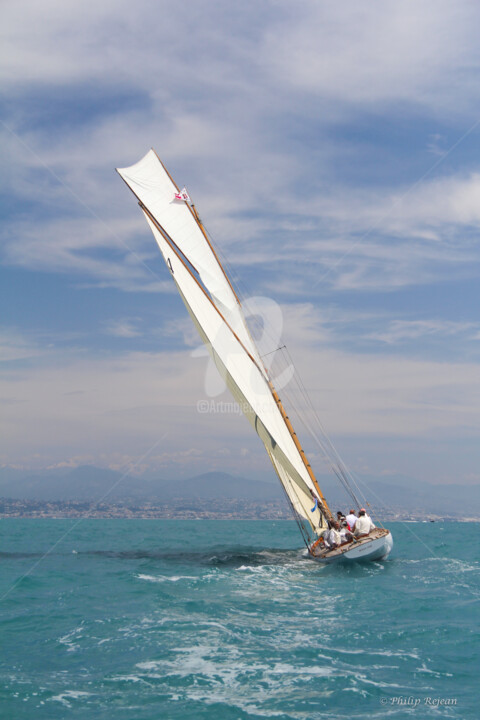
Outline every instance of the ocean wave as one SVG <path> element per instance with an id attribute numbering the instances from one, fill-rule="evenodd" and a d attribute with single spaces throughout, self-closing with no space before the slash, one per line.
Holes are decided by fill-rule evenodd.
<path id="1" fill-rule="evenodd" d="M 85 717 L 92 713 L 107 718 L 113 714 L 150 719 L 180 717 L 188 720 L 259 717 L 299 720 L 333 720 L 351 716 L 359 720 L 450 717 L 472 720 L 478 716 L 476 693 L 477 619 L 480 564 L 473 549 L 477 526 L 467 528 L 472 540 L 461 557 L 456 540 L 463 526 L 449 534 L 450 546 L 439 551 L 440 559 L 399 537 L 392 560 L 368 565 L 325 566 L 306 557 L 286 523 L 280 526 L 279 548 L 272 547 L 271 524 L 238 523 L 235 530 L 242 541 L 222 547 L 220 537 L 227 525 L 204 524 L 191 552 L 184 540 L 191 524 L 112 521 L 106 525 L 81 526 L 65 553 L 50 553 L 48 563 L 35 569 L 35 583 L 20 586 L 5 605 L 2 651 L 4 666 L 5 717 Z M 396 697 L 427 696 L 458 697 L 458 708 L 403 707 L 389 702 Z M 27 522 L 22 542 L 4 537 L 5 551 L 43 547 L 50 525 L 43 520 L 38 537 Z M 3 563 L 13 582 L 19 575 L 23 561 Z M 419 525 L 418 535 L 430 542 L 429 525 Z M 73 546 L 80 554 L 70 555 Z"/>
<path id="2" fill-rule="evenodd" d="M 70 708 L 73 706 L 71 701 L 78 700 L 83 700 L 93 694 L 85 691 L 71 690 L 67 690 L 59 694 L 51 697 L 50 696 L 49 700 L 59 702 L 66 707 Z"/>
<path id="3" fill-rule="evenodd" d="M 166 576 L 162 575 L 156 576 L 144 574 L 138 574 L 134 576 L 139 579 L 144 580 L 151 582 L 155 582 L 159 583 L 166 582 L 177 582 L 183 580 L 192 580 L 197 582 L 198 578 L 194 576 Z"/>

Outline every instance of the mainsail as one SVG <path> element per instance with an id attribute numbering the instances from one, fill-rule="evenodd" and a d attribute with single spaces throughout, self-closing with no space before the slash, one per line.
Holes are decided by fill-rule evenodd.
<path id="1" fill-rule="evenodd" d="M 117 170 L 138 199 L 140 203 L 161 226 L 165 234 L 198 274 L 203 284 L 207 288 L 213 302 L 227 320 L 247 350 L 261 367 L 260 357 L 251 337 L 241 311 L 238 299 L 214 251 L 194 209 L 189 203 L 178 200 L 179 190 L 164 167 L 154 150 L 150 150 L 138 163 L 127 168 Z"/>
<path id="2" fill-rule="evenodd" d="M 175 197 L 179 190 L 152 149 L 138 164 L 117 170 L 137 198 L 187 309 L 216 366 L 241 409 L 261 439 L 303 530 L 310 528 L 317 536 L 324 529 L 331 514 L 278 395 L 269 378 L 247 326 L 240 303 L 216 255 L 194 208 Z"/>

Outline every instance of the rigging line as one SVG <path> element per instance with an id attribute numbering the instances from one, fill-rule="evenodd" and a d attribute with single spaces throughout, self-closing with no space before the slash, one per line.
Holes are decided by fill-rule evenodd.
<path id="1" fill-rule="evenodd" d="M 240 298 L 239 294 L 237 292 L 237 286 L 241 286 L 241 281 L 237 278 L 237 274 L 234 269 L 230 264 L 224 252 L 214 238 L 201 219 L 201 225 L 217 257 L 221 261 L 220 265 L 224 268 L 224 272 L 236 295 Z M 235 282 L 231 279 L 235 275 Z"/>
<path id="2" fill-rule="evenodd" d="M 222 319 L 225 325 L 230 331 L 247 355 L 260 374 L 263 376 L 261 368 L 255 359 L 248 351 L 244 345 L 210 297 L 206 290 L 195 277 L 181 256 L 177 251 L 172 243 L 168 234 L 154 217 L 148 209 L 142 205 L 142 209 L 150 223 L 152 228 L 155 228 L 175 254 L 180 262 L 199 288 L 214 310 Z M 269 380 L 264 378 L 267 383 L 274 400 L 293 441 L 302 462 L 314 486 L 321 496 L 326 507 L 328 508 L 319 488 L 310 465 L 290 423 L 275 389 Z M 184 298 L 185 303 L 202 337 L 201 324 L 196 320 L 194 312 L 190 305 Z"/>
<path id="3" fill-rule="evenodd" d="M 388 211 L 359 238 L 355 241 L 345 253 L 334 263 L 327 270 L 316 282 L 312 287 L 318 286 L 329 274 L 333 270 L 340 265 L 343 261 L 354 249 L 358 244 L 362 242 L 378 228 L 391 214 L 396 207 L 407 198 L 409 194 L 415 190 L 459 145 L 462 142 L 475 130 L 480 123 L 480 117 L 448 150 L 445 154 L 440 157 L 423 175 L 408 188 L 406 192 L 395 201 Z"/>
<path id="4" fill-rule="evenodd" d="M 315 491 L 317 495 L 321 500 L 324 507 L 329 516 L 332 517 L 331 512 L 319 486 L 310 464 L 301 445 L 297 435 L 287 414 L 278 394 L 271 381 L 267 381 L 273 397 L 275 401 L 300 457 L 313 485 Z"/>
<path id="5" fill-rule="evenodd" d="M 380 506 L 385 510 L 391 510 L 391 506 L 386 504 L 378 495 L 371 490 L 366 481 L 362 480 L 358 477 L 358 482 L 356 481 L 355 474 L 350 470 L 352 479 L 354 483 L 359 490 L 364 500 L 364 504 L 370 508 L 371 512 L 380 524 L 382 524 L 378 519 L 378 514 L 376 510 L 371 508 L 370 503 L 366 499 L 365 495 L 361 489 L 360 485 L 363 484 L 370 496 L 374 495 L 380 503 Z"/>
<path id="6" fill-rule="evenodd" d="M 202 227 L 207 236 L 210 243 L 221 263 L 222 268 L 240 304 L 242 311 L 245 300 L 252 296 L 252 291 L 246 284 L 241 277 L 230 263 L 225 253 L 218 244 L 210 232 L 202 221 Z M 257 320 L 255 315 L 250 315 L 253 319 L 252 324 L 265 335 L 273 341 L 277 341 L 278 337 L 274 337 L 270 332 L 269 327 L 263 325 Z M 251 335 L 250 329 L 247 325 L 247 329 Z M 244 320 L 246 324 L 245 316 Z"/>
<path id="7" fill-rule="evenodd" d="M 252 340 L 253 344 L 258 351 L 257 343 L 254 339 L 250 325 L 260 332 L 262 337 L 264 336 L 271 341 L 271 344 L 278 342 L 278 336 L 273 334 L 270 330 L 269 326 L 261 323 L 255 314 L 248 315 L 252 322 L 248 323 L 243 311 L 243 307 L 245 300 L 252 296 L 251 292 L 238 274 L 231 265 L 224 252 L 215 240 L 203 222 L 204 221 L 200 221 L 202 230 L 216 255 L 220 265 L 240 305 L 240 309 L 246 329 Z M 267 353 L 262 356 L 259 354 L 260 359 L 275 352 L 275 350 Z M 270 376 L 270 370 L 264 365 L 267 376 Z"/>
<path id="8" fill-rule="evenodd" d="M 409 524 L 403 521 L 399 521 L 416 539 L 420 543 L 437 559 L 440 560 L 442 559 L 427 543 L 412 530 Z M 377 493 L 365 483 L 364 483 L 369 493 L 375 497 L 380 504 L 385 508 L 389 507 Z M 474 594 L 472 590 L 472 594 Z"/>
<path id="9" fill-rule="evenodd" d="M 359 508 L 363 503 L 370 508 L 370 504 L 367 502 L 366 497 L 353 472 L 344 468 L 344 470 L 349 474 L 345 476 L 341 473 L 341 469 L 331 465 L 332 470 L 340 481 L 344 488 Z M 331 463 L 333 462 L 323 444 L 307 421 L 306 416 L 299 412 L 298 414 L 301 422 L 305 426 L 319 446 L 327 456 Z M 362 498 L 361 504 L 350 485 L 350 481 L 354 485 Z M 312 409 L 321 428 L 322 427 L 318 417 L 313 406 Z M 378 513 L 374 510 L 371 511 L 378 522 Z M 369 493 L 370 489 L 367 483 L 362 482 Z M 389 507 L 381 500 L 381 505 L 385 508 Z M 323 431 L 325 439 L 329 440 L 328 435 Z M 340 457 L 339 462 L 344 465 Z M 310 399 L 307 393 L 305 398 Z M 332 444 L 333 451 L 336 451 Z"/>
<path id="10" fill-rule="evenodd" d="M 142 205 L 142 209 L 145 215 L 150 221 L 152 228 L 155 227 L 157 231 L 172 250 L 180 262 L 199 288 L 214 310 L 222 319 L 225 325 L 230 331 L 258 371 L 263 376 L 261 367 L 254 357 L 248 352 L 243 343 L 222 314 L 219 309 L 213 302 L 206 290 L 195 277 L 181 256 L 170 241 L 170 237 L 148 209 Z M 267 382 L 272 397 L 276 404 L 299 455 L 302 462 L 317 492 L 319 492 L 323 500 L 324 505 L 328 508 L 325 500 L 322 495 L 310 465 L 286 414 L 277 392 L 268 378 L 262 378 Z M 195 317 L 193 311 L 186 301 L 187 308 L 194 319 Z M 197 329 L 202 326 L 196 321 Z"/>
<path id="11" fill-rule="evenodd" d="M 286 345 L 278 349 L 285 351 L 281 354 L 286 358 L 286 366 L 287 364 L 294 368 L 293 380 L 304 400 L 304 405 L 310 408 L 325 441 L 321 442 L 314 431 L 312 426 L 309 431 L 320 446 L 330 463 L 337 463 L 339 471 L 348 478 L 348 472 L 345 466 L 322 424 L 299 372 L 294 362 Z M 304 416 L 297 405 L 292 393 L 288 390 L 288 386 L 284 386 L 282 390 L 289 398 L 289 402 L 296 411 L 301 421 L 305 424 Z"/>
<path id="12" fill-rule="evenodd" d="M 339 464 L 345 473 L 345 481 L 339 477 L 335 467 L 331 468 L 335 474 L 339 479 L 347 492 L 359 508 L 363 503 L 370 508 L 370 506 L 366 499 L 366 496 L 360 484 L 360 479 L 357 480 L 355 473 L 347 468 L 324 429 L 316 410 L 306 389 L 300 374 L 295 365 L 287 347 L 285 345 L 284 353 L 288 360 L 295 370 L 294 379 L 305 400 L 310 407 L 318 424 L 323 436 L 330 446 L 335 459 Z M 328 452 L 314 432 L 306 423 L 306 416 L 297 410 L 300 420 L 310 433 L 324 453 L 326 453 L 328 459 L 332 464 L 332 460 Z M 350 482 L 354 486 L 362 498 L 361 504 L 350 486 Z M 374 493 L 370 493 L 375 495 L 385 509 L 390 508 Z M 371 489 L 364 480 L 362 483 L 369 493 Z M 375 510 L 371 510 L 372 514 L 378 520 L 378 515 Z M 291 404 L 295 407 L 295 403 Z"/>
<path id="13" fill-rule="evenodd" d="M 287 346 L 284 346 L 286 356 L 288 357 L 288 362 L 294 367 L 294 378 L 307 404 L 312 411 L 324 439 L 333 457 L 332 459 L 337 463 L 338 469 L 348 482 L 349 478 L 357 487 L 360 493 L 360 489 L 356 483 L 351 472 L 347 468 L 324 428 L 307 390 L 304 384 L 300 374 L 288 350 Z M 300 419 L 301 417 L 301 413 L 299 413 Z"/>
<path id="14" fill-rule="evenodd" d="M 289 405 L 296 409 L 296 405 L 291 396 L 290 392 L 286 385 L 282 390 L 282 395 L 283 393 L 286 395 L 289 402 Z M 334 469 L 332 465 L 332 461 L 325 447 L 321 447 L 324 455 L 324 459 L 328 461 L 328 463 L 332 470 Z M 304 419 L 301 415 L 297 409 L 297 412 L 304 425 L 305 423 Z M 313 435 L 313 431 L 309 430 Z M 318 443 L 318 437 L 317 440 Z"/>
<path id="15" fill-rule="evenodd" d="M 4 600 L 26 577 L 30 575 L 47 556 L 51 554 L 56 547 L 75 529 L 85 520 L 90 518 L 88 515 L 80 518 L 58 538 L 44 554 L 30 568 L 30 569 L 14 582 L 10 587 L 0 598 L 0 602 Z M 93 507 L 90 508 L 89 513 L 104 501 L 107 496 L 127 477 L 128 477 L 133 470 L 150 455 L 157 446 L 170 434 L 166 431 L 150 448 L 147 452 L 125 471 L 121 477 L 115 481 L 111 487 L 97 500 L 93 503 Z"/>
<path id="16" fill-rule="evenodd" d="M 298 417 L 300 421 L 310 434 L 322 452 L 323 459 L 342 485 L 347 493 L 356 505 L 361 506 L 361 504 L 354 492 L 348 480 L 348 478 L 339 466 L 334 462 L 328 449 L 314 431 L 306 416 L 297 410 Z M 291 405 L 295 406 L 293 402 L 289 401 Z M 363 496 L 363 493 L 359 493 Z"/>
<path id="17" fill-rule="evenodd" d="M 311 410 L 323 436 L 325 442 L 321 442 L 314 431 L 312 425 L 310 431 L 319 443 L 331 462 L 336 462 L 339 466 L 339 471 L 343 470 L 343 474 L 348 475 L 342 467 L 343 463 L 326 432 L 322 424 L 306 388 L 286 346 L 284 346 L 286 356 L 288 356 L 288 362 L 294 369 L 294 373 L 293 378 L 303 398 L 305 403 Z M 303 415 L 293 402 L 292 403 L 301 419 L 305 424 L 306 415 L 304 419 Z"/>
<path id="18" fill-rule="evenodd" d="M 344 476 L 330 459 L 327 451 L 322 443 L 306 420 L 299 414 L 300 420 L 320 448 L 323 454 L 323 458 L 344 489 L 354 502 L 354 503 L 360 507 L 360 503 L 358 499 Z"/>
<path id="19" fill-rule="evenodd" d="M 262 355 L 260 355 L 261 359 L 262 359 L 265 357 L 283 349 L 287 346 L 283 345 L 273 350 Z"/>
<path id="20" fill-rule="evenodd" d="M 287 347 L 285 345 L 285 353 L 288 357 L 288 361 L 294 369 L 294 377 L 300 391 L 304 399 L 304 400 L 311 410 L 323 436 L 333 455 L 336 461 L 342 460 L 339 455 L 325 430 L 314 405 L 303 381 L 301 375 L 296 366 Z"/>
<path id="21" fill-rule="evenodd" d="M 301 446 L 282 404 L 277 392 L 269 378 L 265 368 L 264 368 L 270 391 L 297 450 L 316 491 L 322 499 L 323 503 L 328 511 L 328 506 L 322 494 L 309 463 Z M 202 288 L 203 292 L 220 315 L 225 323 L 229 328 L 261 374 L 263 375 L 261 367 L 247 350 L 243 344 L 219 310 L 213 303 L 206 291 Z M 145 213 L 150 217 L 152 221 L 176 254 L 180 261 L 185 265 L 181 258 L 170 243 L 168 235 L 163 229 L 147 208 L 143 208 Z"/>
<path id="22" fill-rule="evenodd" d="M 355 504 L 360 507 L 362 503 L 359 500 L 352 487 L 348 477 L 341 466 L 332 458 L 328 448 L 317 435 L 313 428 L 302 414 L 299 414 L 300 421 L 306 428 L 318 446 L 322 451 L 324 455 L 324 460 L 327 460 L 331 470 L 337 478 Z"/>
<path id="23" fill-rule="evenodd" d="M 112 237 L 125 247 L 146 270 L 158 281 L 162 281 L 162 278 L 146 264 L 144 260 L 111 228 L 109 224 L 98 215 L 70 186 L 40 157 L 36 151 L 32 148 L 14 131 L 0 118 L 0 122 L 3 126 L 42 166 L 88 213 L 108 230 Z"/>

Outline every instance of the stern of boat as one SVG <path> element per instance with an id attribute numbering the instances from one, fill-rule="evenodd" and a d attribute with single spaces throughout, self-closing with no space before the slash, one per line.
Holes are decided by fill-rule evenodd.
<path id="1" fill-rule="evenodd" d="M 311 556 L 315 559 L 324 563 L 343 562 L 358 562 L 382 560 L 388 557 L 393 547 L 393 539 L 390 531 L 384 528 L 375 528 L 368 536 L 353 540 L 339 547 L 329 550 L 322 549 L 320 545 L 312 546 L 309 550 Z"/>

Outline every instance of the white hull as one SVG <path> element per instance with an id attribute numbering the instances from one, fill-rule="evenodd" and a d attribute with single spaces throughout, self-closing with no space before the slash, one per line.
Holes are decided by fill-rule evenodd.
<path id="1" fill-rule="evenodd" d="M 384 559 L 388 556 L 392 549 L 393 545 L 393 540 L 390 531 L 378 537 L 374 530 L 370 536 L 363 538 L 358 541 L 325 553 L 313 554 L 314 559 L 324 563 L 344 562 L 357 562 L 372 561 Z"/>

